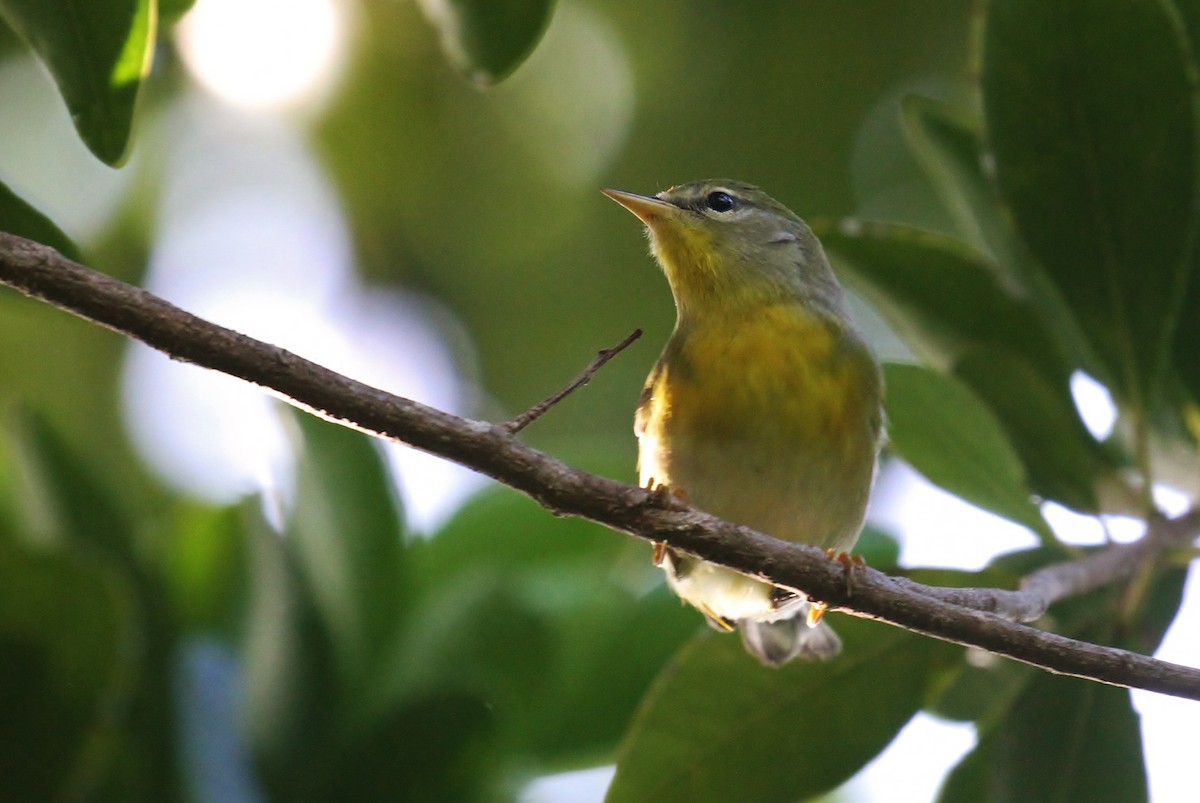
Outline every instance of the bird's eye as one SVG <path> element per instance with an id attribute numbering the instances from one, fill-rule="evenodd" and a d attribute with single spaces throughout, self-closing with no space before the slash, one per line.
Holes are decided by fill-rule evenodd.
<path id="1" fill-rule="evenodd" d="M 736 205 L 736 201 L 729 193 L 722 191 L 715 191 L 708 194 L 705 200 L 706 206 L 715 212 L 722 213 L 731 211 Z"/>

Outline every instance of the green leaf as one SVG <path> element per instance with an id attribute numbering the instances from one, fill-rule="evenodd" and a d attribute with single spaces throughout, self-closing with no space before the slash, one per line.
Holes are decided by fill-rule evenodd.
<path id="1" fill-rule="evenodd" d="M 157 5 L 160 18 L 160 23 L 165 26 L 176 21 L 192 8 L 196 0 L 158 0 Z"/>
<path id="2" fill-rule="evenodd" d="M 938 799 L 940 803 L 987 800 L 991 803 L 1035 801 L 1118 800 L 1132 803 L 1148 799 L 1138 717 L 1130 704 L 1129 690 L 1038 672 L 1002 722 L 984 734 L 976 748 L 950 773 Z"/>
<path id="3" fill-rule="evenodd" d="M 17 467 L 20 480 L 18 507 L 26 537 L 52 543 L 96 549 L 115 561 L 135 577 L 140 571 L 131 522 L 121 507 L 118 494 L 103 481 L 99 467 L 86 464 L 38 412 L 18 408 L 6 429 L 12 458 Z"/>
<path id="4" fill-rule="evenodd" d="M 0 230 L 52 247 L 70 259 L 79 259 L 79 252 L 74 243 L 50 220 L 18 196 L 4 183 L 0 181 Z"/>
<path id="5" fill-rule="evenodd" d="M 449 693 L 425 696 L 387 713 L 379 722 L 355 732 L 333 755 L 323 758 L 331 768 L 315 785 L 301 790 L 304 800 L 317 801 L 345 800 L 360 803 L 391 803 L 395 801 L 475 801 L 491 799 L 484 795 L 493 758 L 488 753 L 495 717 L 490 701 L 469 695 Z"/>
<path id="6" fill-rule="evenodd" d="M 1068 377 L 1072 366 L 1032 306 L 1003 287 L 994 275 L 993 265 L 979 253 L 953 239 L 904 225 L 847 220 L 836 225 L 830 221 L 818 221 L 814 228 L 850 286 L 870 301 L 922 359 L 941 369 L 949 371 L 964 352 L 982 345 L 1002 346 L 1020 355 L 1048 377 Z"/>
<path id="7" fill-rule="evenodd" d="M 555 770 L 574 762 L 610 760 L 611 752 L 656 672 L 702 621 L 662 587 L 661 572 L 650 564 L 650 548 L 579 518 L 558 518 L 510 489 L 495 486 L 473 497 L 434 538 L 412 544 L 412 573 L 416 587 L 415 616 L 395 656 L 391 691 L 381 697 L 394 699 L 433 687 L 479 693 L 495 703 L 498 738 L 539 766 Z"/>
<path id="8" fill-rule="evenodd" d="M 152 0 L 0 0 L 0 16 L 30 44 L 52 73 L 83 141 L 100 160 L 114 167 L 123 161 L 130 141 L 133 114 L 141 82 L 149 72 L 156 30 L 156 3 Z"/>
<path id="9" fill-rule="evenodd" d="M 982 40 L 981 77 L 988 143 L 994 155 L 998 184 L 1024 241 L 1055 284 L 1110 371 L 1118 396 L 1146 411 L 1157 401 L 1170 345 L 1193 264 L 1197 224 L 1197 111 L 1190 62 L 1180 20 L 1166 3 L 1147 0 L 991 0 Z"/>
<path id="10" fill-rule="evenodd" d="M 910 95 L 902 103 L 904 130 L 913 154 L 931 181 L 962 237 L 979 252 L 990 256 L 992 262 L 985 266 L 1000 280 L 1000 285 L 1030 307 L 1039 311 L 1043 328 L 1056 337 L 1075 362 L 1100 379 L 1107 379 L 1107 368 L 1098 361 L 1069 309 L 1042 269 L 1031 261 L 1016 235 L 1011 218 L 1004 206 L 994 181 L 985 167 L 986 153 L 983 141 L 982 121 L 973 114 L 926 97 Z"/>
<path id="11" fill-rule="evenodd" d="M 509 75 L 528 57 L 548 26 L 555 0 L 508 0 L 502 3 L 491 0 L 419 0 L 426 16 L 439 31 L 443 51 L 454 66 L 482 87 L 495 84 Z"/>
<path id="12" fill-rule="evenodd" d="M 953 372 L 978 395 L 1001 423 L 1010 442 L 1026 468 L 1029 487 L 1037 496 L 1058 501 L 1078 511 L 1097 513 L 1103 499 L 1110 509 L 1140 509 L 1136 495 L 1131 491 L 1122 508 L 1118 493 L 1129 487 L 1121 474 L 1125 461 L 1096 441 L 1084 426 L 1070 396 L 1067 378 L 1052 379 L 1040 372 L 1026 359 L 1001 348 L 983 347 L 962 355 Z"/>
<path id="13" fill-rule="evenodd" d="M 551 678 L 536 708 L 522 712 L 529 720 L 530 745 L 538 760 L 553 769 L 589 763 L 609 762 L 621 738 L 655 678 L 686 641 L 704 626 L 701 617 L 662 584 L 650 593 L 635 599 L 610 587 L 602 589 L 580 588 L 590 599 L 559 622 L 559 636 Z"/>
<path id="14" fill-rule="evenodd" d="M 249 554 L 244 512 L 235 507 L 215 509 L 196 506 L 183 508 L 177 513 L 163 537 L 163 580 L 179 619 L 181 629 L 220 634 L 231 641 L 240 635 L 239 621 L 245 614 L 251 581 L 248 564 Z"/>
<path id="15" fill-rule="evenodd" d="M 623 745 L 608 800 L 617 803 L 629 801 L 746 801 L 802 800 L 836 788 L 880 752 L 919 709 L 934 672 L 958 649 L 937 641 L 861 619 L 839 618 L 835 623 L 846 644 L 842 656 L 825 663 L 794 662 L 778 670 L 762 668 L 746 655 L 738 639 L 707 634 L 685 647 L 651 690 Z"/>
<path id="16" fill-rule="evenodd" d="M 0 705 L 5 713 L 0 719 L 0 775 L 4 780 L 4 797 L 15 800 L 90 800 L 113 770 L 113 763 L 129 731 L 129 709 L 137 688 L 136 657 L 140 648 L 132 599 L 120 577 L 94 562 L 83 561 L 61 552 L 27 551 L 14 543 L 0 543 Z"/>
<path id="17" fill-rule="evenodd" d="M 259 500 L 251 500 L 242 506 L 247 523 L 248 564 L 253 581 L 244 619 L 245 629 L 240 643 L 244 690 L 243 711 L 251 745 L 264 770 L 264 782 L 274 790 L 278 799 L 301 799 L 299 794 L 328 771 L 327 759 L 333 746 L 334 723 L 344 718 L 344 695 L 340 692 L 333 644 L 297 567 L 292 547 L 263 521 L 258 510 Z"/>
<path id="18" fill-rule="evenodd" d="M 976 117 L 948 104 L 924 96 L 910 95 L 903 99 L 901 106 L 903 130 L 914 156 L 930 180 L 964 240 L 979 252 L 989 254 L 999 266 L 1007 268 L 1015 262 L 1010 224 L 1004 218 L 995 187 L 985 174 L 983 165 L 982 124 Z"/>
<path id="19" fill-rule="evenodd" d="M 1030 488 L 1042 497 L 1055 499 L 1079 510 L 1094 511 L 1097 506 L 1095 487 L 1101 478 L 1113 476 L 1119 465 L 1085 429 L 1072 398 L 1069 380 L 1077 362 L 1065 354 L 1034 304 L 1007 291 L 987 260 L 955 240 L 901 225 L 847 221 L 836 228 L 826 221 L 815 227 L 848 283 L 870 301 L 921 358 L 965 381 L 997 417 L 1027 469 Z"/>
<path id="20" fill-rule="evenodd" d="M 970 389 L 957 380 L 917 366 L 891 363 L 884 366 L 889 439 L 899 454 L 932 482 L 976 505 L 1028 527 L 1046 543 L 1054 542 L 1054 537 L 1031 498 L 1022 464 L 995 418 Z"/>
<path id="21" fill-rule="evenodd" d="M 365 677 L 378 669 L 377 659 L 384 654 L 398 627 L 406 588 L 401 510 L 381 455 L 371 437 L 307 414 L 288 412 L 301 429 L 303 446 L 297 473 L 296 501 L 284 529 L 293 547 L 296 561 L 335 647 L 337 661 L 348 688 L 360 688 Z"/>

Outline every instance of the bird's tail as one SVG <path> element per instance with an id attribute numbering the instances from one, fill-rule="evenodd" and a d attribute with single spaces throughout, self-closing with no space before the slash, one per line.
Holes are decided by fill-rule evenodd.
<path id="1" fill-rule="evenodd" d="M 747 651 L 765 665 L 775 667 L 781 666 L 797 656 L 802 656 L 809 659 L 826 660 L 836 656 L 842 649 L 841 640 L 829 625 L 822 620 L 810 628 L 807 622 L 807 605 L 793 617 L 772 621 L 739 620 L 738 625 L 743 643 Z"/>

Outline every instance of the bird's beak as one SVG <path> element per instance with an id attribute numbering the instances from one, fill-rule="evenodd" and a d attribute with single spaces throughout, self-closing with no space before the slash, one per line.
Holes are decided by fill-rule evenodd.
<path id="1" fill-rule="evenodd" d="M 601 192 L 630 211 L 648 226 L 652 226 L 655 222 L 665 217 L 672 216 L 680 210 L 672 204 L 652 196 L 645 196 L 623 191 L 604 188 Z"/>

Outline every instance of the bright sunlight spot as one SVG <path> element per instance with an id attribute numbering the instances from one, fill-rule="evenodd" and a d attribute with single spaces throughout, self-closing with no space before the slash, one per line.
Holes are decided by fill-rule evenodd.
<path id="1" fill-rule="evenodd" d="M 1111 395 L 1106 387 L 1087 374 L 1076 370 L 1070 378 L 1070 388 L 1076 407 L 1085 426 L 1096 440 L 1103 440 L 1111 434 L 1117 418 L 1117 411 Z"/>
<path id="2" fill-rule="evenodd" d="M 843 788 L 847 798 L 859 801 L 903 800 L 908 801 L 935 800 L 944 775 L 974 747 L 976 740 L 973 724 L 944 721 L 919 712 L 900 732 L 889 746 Z"/>
<path id="3" fill-rule="evenodd" d="M 197 314 L 285 348 L 372 385 L 452 411 L 461 409 L 467 394 L 458 379 L 451 342 L 467 342 L 450 313 L 421 295 L 360 286 L 353 270 L 353 256 L 335 196 L 311 160 L 299 136 L 279 120 L 215 113 L 208 98 L 181 105 L 171 123 L 178 131 L 176 157 L 168 167 L 159 237 L 152 254 L 146 284 L 151 290 Z M 271 502 L 285 501 L 291 488 L 292 448 L 277 401 L 247 383 L 170 360 L 138 344 L 129 351 L 124 380 L 125 409 L 132 438 L 146 461 L 174 486 L 221 503 L 261 490 Z M 459 466 L 392 443 L 384 452 L 397 477 L 409 524 L 423 532 L 433 531 L 482 480 Z"/>
<path id="4" fill-rule="evenodd" d="M 901 562 L 907 566 L 937 567 L 977 570 L 987 565 L 996 554 L 1036 546 L 1036 538 L 1027 529 L 974 506 L 936 487 L 906 464 L 895 460 L 879 478 L 869 518 L 886 530 L 901 535 Z"/>
<path id="5" fill-rule="evenodd" d="M 326 94 L 343 61 L 347 28 L 346 5 L 335 0 L 199 0 L 178 26 L 178 43 L 185 65 L 198 82 L 220 99 L 232 105 L 253 110 L 274 110 L 314 103 Z"/>

